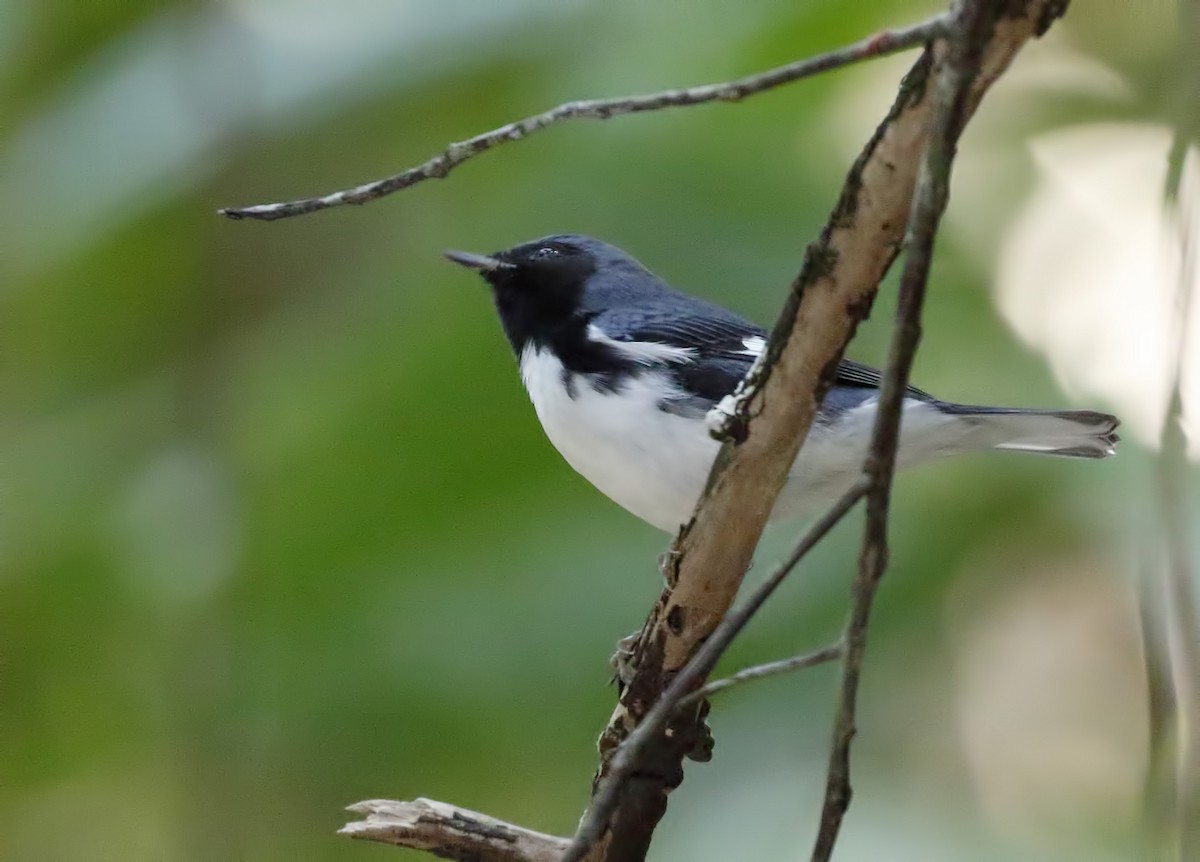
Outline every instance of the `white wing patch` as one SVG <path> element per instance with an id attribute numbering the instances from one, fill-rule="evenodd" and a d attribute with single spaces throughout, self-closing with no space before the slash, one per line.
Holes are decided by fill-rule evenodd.
<path id="1" fill-rule="evenodd" d="M 695 361 L 696 351 L 690 348 L 683 348 L 656 342 L 629 342 L 613 339 L 594 324 L 590 324 L 587 331 L 588 339 L 593 342 L 607 346 L 629 359 L 644 365 L 656 365 L 666 363 L 678 363 Z"/>
<path id="2" fill-rule="evenodd" d="M 756 358 L 761 355 L 766 345 L 765 339 L 759 336 L 753 336 L 743 339 L 744 348 L 740 353 Z"/>

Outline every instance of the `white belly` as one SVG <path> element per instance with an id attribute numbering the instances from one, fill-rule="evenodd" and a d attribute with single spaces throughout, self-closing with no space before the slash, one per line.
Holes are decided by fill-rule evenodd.
<path id="1" fill-rule="evenodd" d="M 565 384 L 562 364 L 550 352 L 527 346 L 520 360 L 521 374 L 545 433 L 569 464 L 607 496 L 637 516 L 658 528 L 673 532 L 690 517 L 720 445 L 710 437 L 703 421 L 664 412 L 657 406 L 664 397 L 675 393 L 661 374 L 649 372 L 626 381 L 619 394 L 594 390 L 584 375 L 575 376 L 572 398 Z"/>
<path id="2" fill-rule="evenodd" d="M 638 517 L 663 530 L 672 532 L 690 518 L 720 446 L 709 436 L 704 420 L 663 412 L 658 405 L 664 397 L 678 394 L 662 374 L 651 371 L 625 381 L 618 394 L 593 388 L 585 375 L 575 375 L 569 394 L 561 362 L 550 352 L 527 347 L 520 360 L 521 375 L 546 435 L 570 465 L 608 497 Z M 873 400 L 840 416 L 835 429 L 815 423 L 773 511 L 773 518 L 789 517 L 835 500 L 861 474 L 877 407 Z M 980 430 L 944 414 L 925 403 L 911 398 L 905 405 L 898 464 L 901 468 L 942 456 L 988 447 L 996 441 L 981 438 Z"/>

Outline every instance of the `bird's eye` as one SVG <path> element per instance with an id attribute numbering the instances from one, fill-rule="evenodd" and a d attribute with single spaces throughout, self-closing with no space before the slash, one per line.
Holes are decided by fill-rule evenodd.
<path id="1" fill-rule="evenodd" d="M 542 246 L 535 251 L 533 255 L 535 259 L 546 259 L 559 256 L 561 253 L 557 248 L 550 246 Z"/>

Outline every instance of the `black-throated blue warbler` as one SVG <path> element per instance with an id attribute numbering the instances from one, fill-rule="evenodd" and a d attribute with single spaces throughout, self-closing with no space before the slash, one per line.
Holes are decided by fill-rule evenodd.
<path id="1" fill-rule="evenodd" d="M 723 308 L 677 292 L 619 248 L 583 235 L 553 235 L 489 255 L 450 251 L 446 258 L 480 272 L 489 284 L 503 329 L 518 360 L 521 376 L 547 436 L 570 465 L 615 502 L 656 527 L 672 532 L 690 518 L 719 447 L 705 423 L 708 412 L 736 387 L 765 345 L 765 330 Z M 1117 418 L 1095 411 L 1004 408 L 948 403 L 910 386 L 905 396 L 897 464 L 904 467 L 945 456 L 996 448 L 1077 458 L 1102 458 L 1115 453 Z M 844 359 L 776 504 L 773 517 L 787 517 L 838 497 L 861 473 L 878 401 L 881 373 L 859 363 Z"/>

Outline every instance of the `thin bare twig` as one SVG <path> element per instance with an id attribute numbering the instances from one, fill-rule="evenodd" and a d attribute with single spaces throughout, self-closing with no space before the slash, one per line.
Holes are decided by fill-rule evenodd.
<path id="1" fill-rule="evenodd" d="M 745 604 L 730 612 L 700 649 L 677 675 L 642 721 L 620 746 L 610 761 L 610 767 L 593 796 L 593 801 L 568 849 L 561 862 L 578 862 L 597 840 L 616 806 L 621 786 L 636 766 L 642 749 L 660 733 L 668 719 L 685 698 L 710 672 L 730 644 L 799 562 L 853 507 L 867 490 L 869 484 L 865 477 L 854 484 L 833 507 L 807 530 L 788 556 L 752 594 Z"/>
<path id="2" fill-rule="evenodd" d="M 865 531 L 857 576 L 854 581 L 851 614 L 844 633 L 843 677 L 835 723 L 821 820 L 812 855 L 813 862 L 829 861 L 852 793 L 850 781 L 850 745 L 856 730 L 857 697 L 874 597 L 888 561 L 888 516 L 904 396 L 921 334 L 921 316 L 937 230 L 949 196 L 949 179 L 957 141 L 967 117 L 969 92 L 979 69 L 983 50 L 999 16 L 997 5 L 983 0 L 965 0 L 948 38 L 947 58 L 937 78 L 932 126 L 923 156 L 908 223 L 905 262 L 893 336 L 865 471 L 870 480 Z"/>
<path id="3" fill-rule="evenodd" d="M 836 660 L 842 657 L 844 649 L 841 639 L 811 652 L 785 659 L 749 667 L 732 675 L 708 683 L 680 700 L 678 707 L 682 709 L 733 687 L 749 682 L 806 669 Z"/>
<path id="4" fill-rule="evenodd" d="M 942 32 L 949 16 L 942 14 L 908 27 L 884 31 L 844 47 L 731 81 L 626 97 L 567 102 L 549 110 L 450 145 L 443 151 L 421 164 L 395 175 L 322 196 L 283 202 L 219 209 L 218 213 L 231 219 L 277 220 L 348 204 L 364 204 L 429 179 L 443 178 L 459 165 L 499 145 L 523 139 L 550 126 L 574 119 L 605 119 L 620 115 L 716 102 L 735 102 L 752 95 L 863 60 L 895 53 L 927 42 Z"/>
<path id="5" fill-rule="evenodd" d="M 370 800 L 348 806 L 347 810 L 366 818 L 345 825 L 338 833 L 351 837 L 431 852 L 441 858 L 469 862 L 558 862 L 567 843 L 566 839 L 532 831 L 480 813 L 428 799 L 419 798 L 409 802 Z"/>

